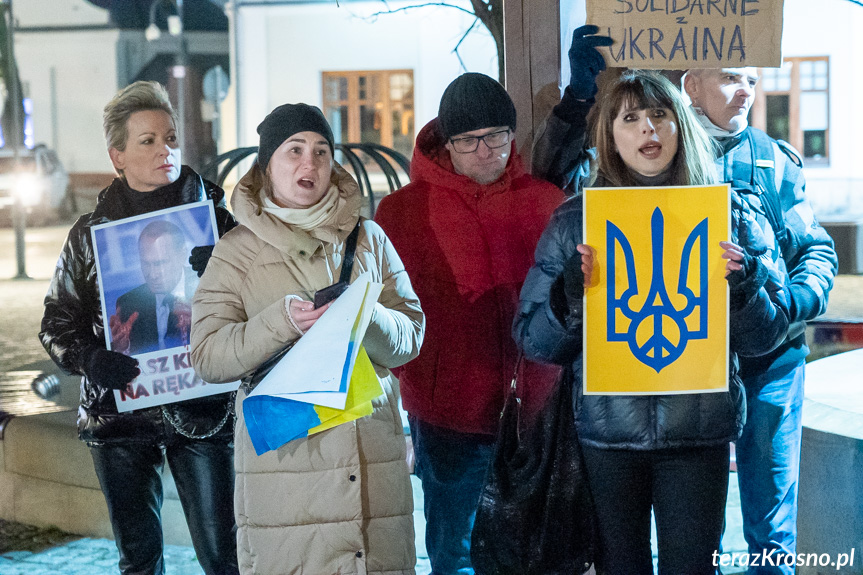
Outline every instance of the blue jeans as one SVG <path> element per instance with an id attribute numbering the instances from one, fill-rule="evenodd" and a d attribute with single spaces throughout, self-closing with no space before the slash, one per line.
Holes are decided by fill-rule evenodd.
<path id="1" fill-rule="evenodd" d="M 798 480 L 801 442 L 805 363 L 794 364 L 744 380 L 747 396 L 747 420 L 741 436 L 735 445 L 744 533 L 750 554 L 769 554 L 775 549 L 774 556 L 796 553 Z M 768 565 L 749 568 L 749 575 L 793 575 L 794 567 Z"/>
<path id="2" fill-rule="evenodd" d="M 424 512 L 426 520 L 426 545 L 432 569 L 432 575 L 474 575 L 470 560 L 470 540 L 480 493 L 493 451 L 495 437 L 462 433 L 424 423 L 410 416 L 409 421 L 415 456 L 415 473 L 421 481 L 424 495 Z"/>

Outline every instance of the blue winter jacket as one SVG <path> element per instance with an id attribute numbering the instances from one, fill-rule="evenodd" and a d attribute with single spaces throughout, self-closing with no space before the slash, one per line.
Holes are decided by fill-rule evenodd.
<path id="1" fill-rule="evenodd" d="M 790 297 L 790 325 L 785 341 L 773 351 L 762 356 L 741 359 L 741 375 L 744 380 L 772 370 L 798 364 L 810 353 L 805 338 L 805 322 L 813 319 L 826 312 L 828 296 L 839 266 L 832 239 L 818 222 L 805 193 L 805 181 L 800 158 L 788 144 L 773 139 L 756 129 L 749 126 L 741 135 L 718 140 L 724 154 L 715 161 L 721 181 L 730 182 L 752 208 L 767 237 L 769 256 L 780 270 L 787 272 Z M 784 240 L 777 239 L 766 214 L 769 209 L 764 200 L 765 190 L 769 186 L 779 198 Z"/>

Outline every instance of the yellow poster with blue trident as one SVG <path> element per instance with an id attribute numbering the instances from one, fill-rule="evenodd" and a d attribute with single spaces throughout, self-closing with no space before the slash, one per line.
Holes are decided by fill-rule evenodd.
<path id="1" fill-rule="evenodd" d="M 600 395 L 640 395 L 719 392 L 728 390 L 728 290 L 720 241 L 730 240 L 730 192 L 727 184 L 712 186 L 585 189 L 585 242 L 596 250 L 595 276 L 585 295 L 584 356 L 584 393 Z"/>

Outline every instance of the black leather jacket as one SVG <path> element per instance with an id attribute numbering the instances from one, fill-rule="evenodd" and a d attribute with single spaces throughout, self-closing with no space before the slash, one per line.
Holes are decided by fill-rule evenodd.
<path id="1" fill-rule="evenodd" d="M 95 210 L 80 217 L 70 230 L 61 252 L 50 287 L 44 301 L 44 312 L 39 337 L 46 350 L 58 366 L 68 373 L 83 374 L 84 350 L 93 345 L 105 346 L 103 321 L 91 233 L 92 226 L 140 214 L 124 198 L 124 182 L 118 178 L 100 192 Z M 177 431 L 184 435 L 203 436 L 215 431 L 229 438 L 232 434 L 232 416 L 233 394 L 222 394 L 169 405 L 165 409 L 174 424 L 165 418 L 161 406 L 118 414 L 112 390 L 93 385 L 85 376 L 82 380 L 78 422 L 79 437 L 91 445 L 114 443 L 135 443 L 160 444 L 168 434 Z M 225 206 L 224 191 L 216 185 L 203 179 L 189 167 L 183 166 L 179 179 L 180 191 L 174 206 L 209 199 L 214 202 L 219 237 L 237 224 Z"/>

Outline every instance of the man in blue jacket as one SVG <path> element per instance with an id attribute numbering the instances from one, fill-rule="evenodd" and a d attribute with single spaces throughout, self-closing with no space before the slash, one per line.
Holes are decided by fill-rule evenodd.
<path id="1" fill-rule="evenodd" d="M 804 386 L 804 362 L 809 351 L 805 338 L 805 323 L 826 311 L 828 297 L 837 269 L 837 260 L 831 238 L 818 223 L 805 193 L 805 180 L 799 155 L 787 143 L 776 140 L 748 125 L 747 115 L 754 99 L 754 89 L 758 79 L 755 67 L 690 70 L 684 78 L 684 87 L 700 122 L 721 146 L 723 154 L 716 162 L 721 181 L 730 182 L 769 223 L 775 235 L 771 251 L 774 260 L 788 269 L 791 312 L 789 332 L 784 343 L 765 357 L 741 358 L 741 374 L 747 391 L 748 421 L 736 446 L 738 476 L 745 537 L 751 554 L 793 555 L 796 551 L 797 500 Z M 783 565 L 750 568 L 750 573 L 779 573 L 792 575 L 795 568 Z"/>
<path id="2" fill-rule="evenodd" d="M 716 163 L 720 181 L 729 182 L 753 208 L 770 246 L 769 252 L 780 270 L 787 271 L 791 301 L 790 327 L 785 341 L 769 355 L 752 358 L 741 357 L 741 374 L 747 393 L 747 422 L 736 446 L 738 475 L 744 530 L 750 553 L 775 557 L 774 564 L 750 569 L 748 573 L 793 575 L 793 567 L 784 566 L 783 555 L 796 553 L 797 486 L 799 471 L 805 358 L 809 351 L 805 339 L 805 322 L 823 314 L 838 265 L 831 238 L 817 221 L 805 193 L 805 180 L 799 155 L 789 146 L 748 125 L 748 116 L 758 78 L 753 67 L 691 70 L 683 80 L 697 118 L 722 148 Z M 570 51 L 571 81 L 536 140 L 533 152 L 533 173 L 569 191 L 577 189 L 579 180 L 588 177 L 590 154 L 586 119 L 597 93 L 596 75 L 606 67 L 597 47 L 611 45 L 611 38 L 596 35 L 596 26 L 585 26 L 575 30 Z"/>

